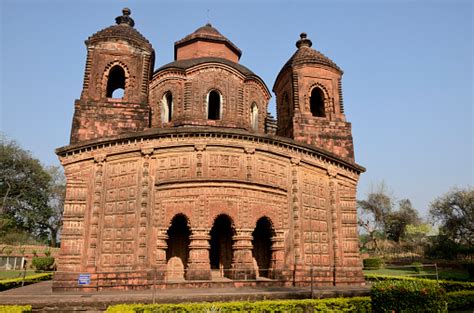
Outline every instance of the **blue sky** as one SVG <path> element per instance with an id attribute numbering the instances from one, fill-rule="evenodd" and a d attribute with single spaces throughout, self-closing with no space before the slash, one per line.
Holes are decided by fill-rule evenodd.
<path id="1" fill-rule="evenodd" d="M 374 184 L 384 180 L 397 199 L 409 198 L 419 211 L 426 212 L 431 201 L 455 186 L 462 187 L 474 185 L 473 106 L 473 2 L 458 0 L 434 1 L 236 1 L 52 1 L 0 0 L 1 19 L 0 82 L 0 130 L 47 165 L 59 165 L 53 149 L 68 144 L 74 100 L 80 97 L 86 54 L 84 40 L 93 33 L 112 24 L 124 6 L 131 8 L 136 27 L 152 44 L 156 52 L 155 69 L 173 60 L 173 43 L 208 22 L 208 15 L 211 23 L 243 51 L 240 63 L 250 68 L 264 80 L 270 90 L 281 67 L 295 51 L 295 43 L 301 32 L 306 32 L 313 43 L 313 47 L 328 56 L 344 70 L 343 89 L 346 117 L 352 123 L 357 162 L 367 168 L 360 181 L 358 197 L 363 198 Z M 273 97 L 270 102 L 270 111 L 276 115 Z"/>

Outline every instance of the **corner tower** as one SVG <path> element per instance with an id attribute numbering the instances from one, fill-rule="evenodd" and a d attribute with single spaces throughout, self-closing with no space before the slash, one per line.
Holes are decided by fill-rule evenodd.
<path id="1" fill-rule="evenodd" d="M 130 9 L 124 8 L 123 15 L 116 18 L 117 24 L 104 29 L 94 34 L 85 41 L 87 48 L 87 57 L 84 78 L 83 88 L 80 99 L 76 101 L 70 140 L 72 144 L 87 140 L 114 136 L 125 133 L 143 130 L 149 126 L 148 88 L 154 62 L 154 51 L 150 43 L 134 27 L 134 21 L 130 16 Z"/>
<path id="2" fill-rule="evenodd" d="M 325 149 L 340 157 L 353 162 L 354 154 L 351 126 L 345 119 L 342 94 L 341 79 L 343 72 L 334 62 L 312 47 L 312 43 L 303 32 L 296 44 L 298 49 L 282 68 L 277 77 L 273 90 L 276 95 L 278 123 L 277 135 L 291 138 L 297 141 Z"/>

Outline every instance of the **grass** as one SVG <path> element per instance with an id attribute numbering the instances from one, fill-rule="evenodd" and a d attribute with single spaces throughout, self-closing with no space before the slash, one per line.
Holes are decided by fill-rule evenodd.
<path id="1" fill-rule="evenodd" d="M 17 270 L 9 270 L 7 271 L 0 271 L 0 280 L 6 279 L 23 277 L 23 271 Z M 26 276 L 36 274 L 34 270 L 27 270 L 26 272 Z"/>
<path id="2" fill-rule="evenodd" d="M 403 276 L 420 277 L 430 279 L 436 279 L 436 272 L 434 267 L 425 268 L 418 273 L 410 267 L 394 268 L 389 267 L 376 270 L 363 270 L 364 274 L 386 275 L 389 276 Z M 474 281 L 469 278 L 468 272 L 466 270 L 456 269 L 438 269 L 438 278 L 442 280 L 470 281 Z"/>

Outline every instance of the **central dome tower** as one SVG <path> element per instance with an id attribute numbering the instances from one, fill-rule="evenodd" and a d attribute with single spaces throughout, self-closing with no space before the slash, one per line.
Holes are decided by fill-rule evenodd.
<path id="1" fill-rule="evenodd" d="M 247 68 L 238 63 L 241 53 L 240 49 L 210 24 L 206 24 L 174 44 L 175 61 L 161 67 L 154 73 L 150 88 L 150 103 L 152 110 L 151 127 L 202 126 L 213 126 L 242 129 L 262 134 L 265 130 L 265 121 L 268 103 L 271 96 L 263 80 Z"/>

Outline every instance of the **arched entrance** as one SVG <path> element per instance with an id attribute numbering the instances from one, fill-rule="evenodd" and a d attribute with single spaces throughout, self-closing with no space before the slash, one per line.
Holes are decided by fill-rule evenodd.
<path id="1" fill-rule="evenodd" d="M 231 273 L 230 273 L 229 269 L 231 268 L 233 255 L 232 244 L 232 239 L 234 235 L 235 231 L 233 227 L 231 218 L 227 215 L 222 214 L 218 216 L 215 220 L 212 228 L 210 232 L 211 239 L 210 240 L 210 260 L 211 270 L 224 270 L 224 276 L 229 277 Z"/>
<path id="2" fill-rule="evenodd" d="M 168 237 L 167 242 L 166 258 L 168 266 L 168 278 L 173 279 L 184 279 L 184 271 L 187 267 L 189 255 L 190 234 L 191 233 L 186 216 L 182 214 L 178 214 L 173 217 L 170 227 L 167 232 Z"/>
<path id="3" fill-rule="evenodd" d="M 271 267 L 271 261 L 272 253 L 271 249 L 272 245 L 272 241 L 271 240 L 275 233 L 273 229 L 272 224 L 268 217 L 262 217 L 257 221 L 255 229 L 252 234 L 253 238 L 252 242 L 253 248 L 252 252 L 253 256 L 256 260 L 259 271 L 259 276 L 265 277 L 269 277 L 269 270 Z"/>

